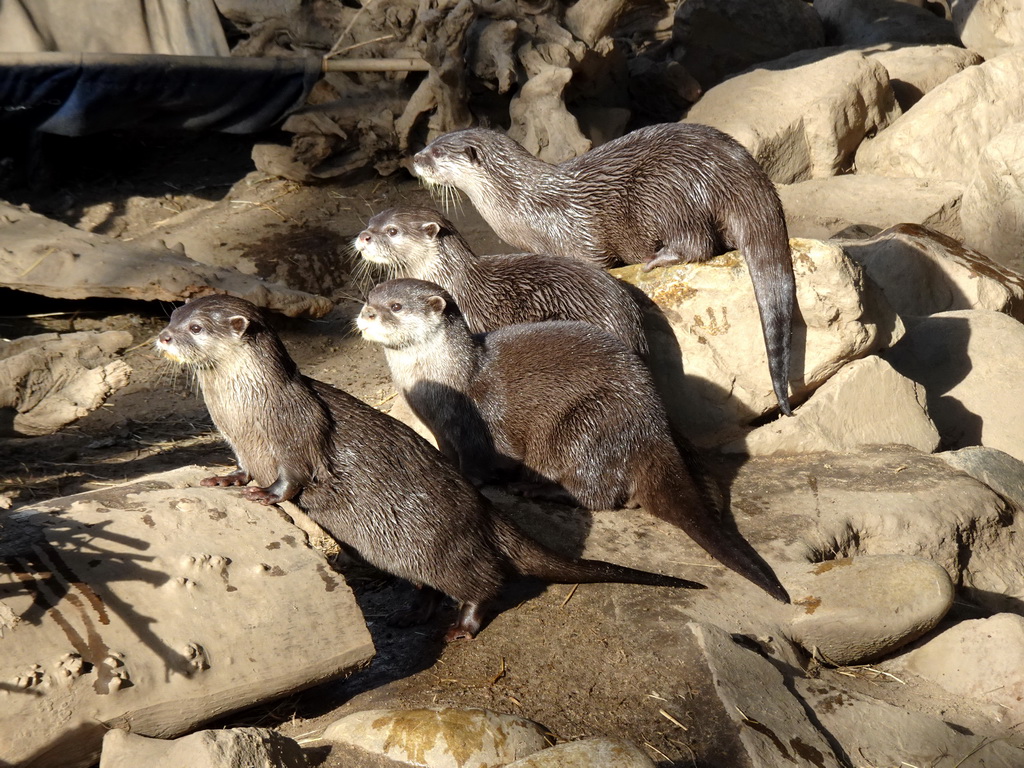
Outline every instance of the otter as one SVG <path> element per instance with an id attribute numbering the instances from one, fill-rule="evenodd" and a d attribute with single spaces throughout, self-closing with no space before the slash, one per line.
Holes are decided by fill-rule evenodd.
<path id="1" fill-rule="evenodd" d="M 607 330 L 643 357 L 649 353 L 641 309 L 625 284 L 593 264 L 561 257 L 526 253 L 477 256 L 450 221 L 431 207 L 401 206 L 375 214 L 353 244 L 364 260 L 384 266 L 391 276 L 421 279 L 440 284 L 455 300 L 472 332 L 485 332 L 506 325 L 547 320 L 582 320 Z"/>
<path id="2" fill-rule="evenodd" d="M 555 166 L 536 158 L 509 137 L 494 130 L 472 128 L 441 135 L 413 157 L 412 170 L 428 187 L 457 188 L 465 192 L 488 224 L 504 241 L 526 250 L 589 261 L 604 267 L 640 262 L 645 270 L 668 264 L 703 261 L 733 246 L 739 250 L 747 262 L 761 319 L 772 385 L 782 413 L 793 415 L 788 397 L 795 284 L 786 224 L 777 191 L 761 166 L 737 140 L 709 126 L 687 123 L 666 123 L 638 129 Z"/>
<path id="3" fill-rule="evenodd" d="M 574 321 L 555 321 L 507 326 L 485 334 L 472 335 L 456 303 L 440 286 L 421 280 L 396 278 L 373 288 L 356 322 L 364 338 L 382 344 L 394 382 L 446 452 L 477 483 L 506 477 L 510 469 L 519 469 L 527 481 L 540 481 L 531 491 L 548 495 L 544 487 L 554 487 L 558 496 L 592 510 L 636 505 L 681 528 L 712 556 L 784 603 L 789 597 L 775 575 L 746 542 L 728 534 L 705 504 L 705 497 L 687 468 L 685 440 L 672 430 L 643 361 L 617 339 L 591 325 Z"/>
<path id="4" fill-rule="evenodd" d="M 409 618 L 428 620 L 440 591 L 460 603 L 459 613 L 444 639 L 472 638 L 481 628 L 486 610 L 509 579 L 519 574 L 552 582 L 618 582 L 682 588 L 704 588 L 699 583 L 594 560 L 565 558 L 524 534 L 465 481 L 454 466 L 411 429 L 339 389 L 302 375 L 259 309 L 245 299 L 213 294 L 177 307 L 154 343 L 164 355 L 194 369 L 213 422 L 234 451 L 238 470 L 202 480 L 205 486 L 246 486 L 244 496 L 267 505 L 291 499 L 334 538 L 353 549 L 371 565 L 428 588 L 419 611 L 409 611 Z"/>

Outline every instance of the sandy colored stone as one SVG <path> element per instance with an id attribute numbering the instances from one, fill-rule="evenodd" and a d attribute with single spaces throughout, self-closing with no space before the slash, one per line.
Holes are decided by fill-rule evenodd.
<path id="1" fill-rule="evenodd" d="M 334 306 L 328 299 L 293 289 L 227 268 L 214 268 L 188 258 L 180 252 L 156 244 L 148 246 L 79 230 L 43 216 L 0 202 L 0 285 L 54 298 L 77 299 L 93 297 L 175 302 L 212 293 L 229 293 L 291 316 L 305 315 L 322 316 Z"/>
<path id="2" fill-rule="evenodd" d="M 0 718 L 0 761 L 16 765 L 29 760 L 38 768 L 85 768 L 96 763 L 105 731 L 129 726 L 133 733 L 167 739 L 233 711 L 350 673 L 373 657 L 373 645 L 349 588 L 281 510 L 245 500 L 236 489 L 197 487 L 210 469 L 188 467 L 131 483 L 24 507 L 3 517 L 19 522 L 22 531 L 4 553 L 0 587 L 16 620 L 0 639 L 0 692 L 6 717 Z"/>
<path id="3" fill-rule="evenodd" d="M 914 107 L 874 137 L 863 142 L 856 152 L 857 172 L 897 177 L 909 177 L 956 181 L 965 184 L 971 180 L 985 146 L 1009 125 L 1024 120 L 1024 92 L 1018 87 L 1024 76 L 1024 50 L 1014 50 L 967 69 L 949 78 L 920 99 Z"/>
<path id="4" fill-rule="evenodd" d="M 933 560 L 903 555 L 880 555 L 837 559 L 809 565 L 801 569 L 786 569 L 786 580 L 793 602 L 795 615 L 788 629 L 789 636 L 820 660 L 836 665 L 862 664 L 883 657 L 932 630 L 946 614 L 952 605 L 955 592 L 948 573 Z"/>
<path id="5" fill-rule="evenodd" d="M 984 59 L 979 54 L 956 45 L 915 45 L 897 46 L 881 45 L 876 49 L 865 49 L 864 54 L 884 65 L 889 75 L 890 83 L 902 110 L 906 112 L 924 95 L 949 78 L 968 67 L 982 63 Z"/>
<path id="6" fill-rule="evenodd" d="M 791 237 L 828 239 L 851 230 L 865 231 L 872 235 L 880 230 L 907 222 L 921 225 L 955 238 L 961 236 L 960 203 L 964 187 L 958 183 L 915 179 L 899 179 L 861 174 L 851 174 L 819 179 L 811 179 L 778 187 Z"/>
<path id="7" fill-rule="evenodd" d="M 889 83 L 888 73 L 882 65 L 855 51 L 835 52 L 818 49 L 794 54 L 731 78 L 709 90 L 687 115 L 686 121 L 709 124 L 733 136 L 751 152 L 775 183 L 787 183 L 835 175 L 851 168 L 854 153 L 867 134 L 884 129 L 901 114 Z"/>
<path id="8" fill-rule="evenodd" d="M 995 136 L 982 150 L 974 175 L 964 191 L 961 212 L 964 244 L 1000 262 L 1024 268 L 1024 254 L 1021 247 L 1024 242 L 1024 123 L 1013 123 Z"/>
<path id="9" fill-rule="evenodd" d="M 942 452 L 936 455 L 951 466 L 961 470 L 983 483 L 1024 510 L 1024 462 L 998 449 L 975 446 L 953 451 Z"/>
<path id="10" fill-rule="evenodd" d="M 550 737 L 543 727 L 527 719 L 483 709 L 458 709 L 437 707 L 405 710 L 367 710 L 347 715 L 328 726 L 323 736 L 324 740 L 356 747 L 369 754 L 428 768 L 496 768 L 532 754 L 550 744 Z"/>
<path id="11" fill-rule="evenodd" d="M 802 768 L 837 768 L 842 764 L 836 757 L 824 736 L 813 724 L 798 700 L 786 689 L 783 676 L 773 664 L 756 653 L 739 646 L 727 632 L 714 625 L 692 622 L 686 626 L 695 636 L 713 676 L 714 690 L 721 702 L 724 713 L 736 726 L 750 766 L 754 768 L 776 768 L 782 764 Z"/>
<path id="12" fill-rule="evenodd" d="M 694 438 L 713 441 L 777 406 L 771 386 L 759 316 L 746 264 L 735 251 L 700 264 L 685 264 L 644 272 L 636 265 L 611 272 L 641 289 L 657 304 L 663 316 L 651 331 L 652 367 L 667 405 Z M 894 313 L 865 289 L 861 270 L 834 245 L 811 240 L 791 239 L 799 312 L 793 330 L 793 365 L 789 379 L 795 404 L 853 359 L 865 356 L 900 336 L 902 328 Z"/>
<path id="13" fill-rule="evenodd" d="M 939 447 L 939 432 L 928 416 L 924 388 L 896 372 L 888 363 L 875 355 L 850 363 L 813 393 L 809 400 L 795 410 L 794 418 L 778 419 L 753 431 L 740 440 L 726 445 L 723 450 L 759 455 L 824 451 L 840 452 L 858 449 L 869 445 L 902 444 L 930 453 Z"/>
<path id="14" fill-rule="evenodd" d="M 953 24 L 965 46 L 980 53 L 987 59 L 993 58 L 1013 48 L 1024 46 L 1024 3 L 1020 0 L 949 0 Z"/>
<path id="15" fill-rule="evenodd" d="M 206 730 L 171 740 L 149 738 L 120 729 L 112 729 L 103 737 L 103 748 L 99 768 L 306 768 L 307 762 L 300 746 L 294 741 L 271 729 L 247 727 L 222 730 Z"/>
<path id="16" fill-rule="evenodd" d="M 925 714 L 890 704 L 859 691 L 839 689 L 812 678 L 796 677 L 793 682 L 798 693 L 814 711 L 817 719 L 833 740 L 849 755 L 857 755 L 864 766 L 898 766 L 902 764 L 917 766 L 941 766 L 953 756 L 958 760 L 969 757 L 962 764 L 962 768 L 1018 768 L 1024 764 L 1024 750 L 1011 745 L 1007 739 L 976 732 L 945 720 L 940 716 Z"/>
<path id="17" fill-rule="evenodd" d="M 890 305 L 902 316 L 925 316 L 952 310 L 980 309 L 1005 313 L 1020 320 L 1024 320 L 1024 275 L 998 264 L 982 254 L 965 247 L 954 239 L 915 225 L 900 224 L 867 239 L 835 241 L 848 256 L 863 267 L 871 280 L 880 287 Z"/>
<path id="18" fill-rule="evenodd" d="M 132 335 L 125 331 L 61 333 L 55 333 L 21 337 L 12 341 L 0 340 L 0 436 L 24 436 L 50 434 L 81 418 L 102 405 L 110 395 L 128 384 L 132 367 L 116 356 L 132 343 Z"/>
<path id="19" fill-rule="evenodd" d="M 967 697 L 990 705 L 993 717 L 1010 726 L 1024 721 L 1024 617 L 1010 613 L 1001 613 L 988 618 L 963 621 L 940 634 L 904 656 L 899 667 L 933 681 L 954 695 Z"/>
<path id="20" fill-rule="evenodd" d="M 911 327 L 901 341 L 885 354 L 886 359 L 901 374 L 923 385 L 927 393 L 928 411 L 948 449 L 979 445 L 996 448 L 1024 461 L 1024 350 L 1024 324 L 1003 313 L 984 310 L 967 310 L 941 313 L 923 318 Z"/>
<path id="21" fill-rule="evenodd" d="M 532 755 L 508 764 L 507 768 L 594 768 L 598 765 L 602 768 L 654 768 L 655 764 L 639 747 L 622 739 L 603 737 L 596 737 L 562 744 L 537 752 Z"/>

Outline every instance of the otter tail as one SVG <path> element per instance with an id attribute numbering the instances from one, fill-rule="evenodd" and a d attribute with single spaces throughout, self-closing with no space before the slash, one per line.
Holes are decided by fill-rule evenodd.
<path id="1" fill-rule="evenodd" d="M 763 331 L 772 383 L 781 411 L 787 415 L 792 415 L 788 392 L 788 386 L 791 362 L 792 326 L 795 304 L 795 281 L 787 231 L 781 205 L 775 192 L 770 190 L 772 206 L 766 205 L 762 214 L 753 217 L 748 211 L 742 217 L 733 215 L 730 225 L 732 239 L 745 259 L 752 282 Z"/>
<path id="2" fill-rule="evenodd" d="M 499 547 L 517 573 L 552 583 L 623 583 L 693 589 L 705 589 L 705 585 L 684 579 L 648 572 L 598 560 L 568 558 L 557 553 L 531 538 L 508 521 L 495 515 L 495 537 Z"/>
<path id="3" fill-rule="evenodd" d="M 789 595 L 769 566 L 735 529 L 728 530 L 726 518 L 711 510 L 704 501 L 704 497 L 680 458 L 654 460 L 648 455 L 643 461 L 643 466 L 633 473 L 637 480 L 635 498 L 644 508 L 659 518 L 679 527 L 710 555 L 724 565 L 750 581 L 781 602 L 790 603 Z M 658 471 L 658 467 L 664 467 L 670 471 Z"/>

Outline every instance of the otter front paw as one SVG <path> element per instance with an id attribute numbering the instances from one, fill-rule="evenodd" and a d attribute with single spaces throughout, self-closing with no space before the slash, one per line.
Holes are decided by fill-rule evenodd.
<path id="1" fill-rule="evenodd" d="M 227 475 L 208 477 L 200 481 L 201 486 L 212 487 L 244 486 L 251 480 L 251 476 L 243 470 L 237 470 Z"/>
<path id="2" fill-rule="evenodd" d="M 265 505 L 271 505 L 276 504 L 284 500 L 281 495 L 272 491 L 271 488 L 264 488 L 254 486 L 243 489 L 243 495 L 247 498 Z"/>

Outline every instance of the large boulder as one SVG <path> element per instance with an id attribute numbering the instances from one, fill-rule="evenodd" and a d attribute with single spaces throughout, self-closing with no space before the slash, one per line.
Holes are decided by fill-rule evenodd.
<path id="1" fill-rule="evenodd" d="M 986 58 L 993 58 L 1012 48 L 1024 46 L 1024 4 L 1019 0 L 948 0 L 954 26 L 964 45 L 978 52 Z"/>
<path id="2" fill-rule="evenodd" d="M 1024 76 L 1024 50 L 1014 50 L 954 75 L 922 97 L 916 105 L 891 125 L 860 145 L 856 153 L 856 165 L 858 172 L 897 177 L 909 177 L 970 182 L 986 145 L 1009 125 L 1024 120 L 1024 91 L 1018 87 Z"/>
<path id="3" fill-rule="evenodd" d="M 106 730 L 122 727 L 144 736 L 171 738 L 227 713 L 353 672 L 373 656 L 373 645 L 349 588 L 282 510 L 248 501 L 232 489 L 197 487 L 211 471 L 190 467 L 127 484 L 25 507 L 0 517 L 0 582 L 6 584 L 0 677 L 8 688 L 0 721 L 0 763 L 67 768 L 95 765 Z"/>
<path id="4" fill-rule="evenodd" d="M 964 192 L 961 211 L 964 244 L 999 262 L 1024 270 L 1024 153 L 1024 122 L 1017 122 L 1008 126 L 988 143 L 982 151 L 973 177 Z"/>
<path id="5" fill-rule="evenodd" d="M 881 288 L 889 304 L 902 316 L 924 316 L 952 310 L 981 309 L 1003 312 L 1024 322 L 1024 275 L 1001 266 L 985 256 L 964 246 L 952 238 L 916 225 L 897 225 L 872 237 L 861 240 L 841 240 L 835 241 L 850 258 L 862 266 L 870 279 Z"/>
<path id="6" fill-rule="evenodd" d="M 923 385 L 927 393 L 928 411 L 942 437 L 944 447 L 951 449 L 980 445 L 999 449 L 1019 459 L 1024 459 L 1024 370 L 1024 324 L 1002 313 L 982 310 L 944 312 L 921 319 L 910 327 L 907 334 L 884 356 L 897 371 Z"/>
<path id="7" fill-rule="evenodd" d="M 644 272 L 638 265 L 616 269 L 612 273 L 636 286 L 655 302 L 656 308 L 648 313 L 652 351 L 652 367 L 665 403 L 691 436 L 703 442 L 721 441 L 738 427 L 778 406 L 771 385 L 759 315 L 745 261 L 735 252 L 698 264 L 685 264 Z M 809 240 L 791 239 L 799 311 L 794 321 L 793 365 L 790 377 L 793 402 L 799 401 L 850 362 L 891 344 L 903 330 L 897 318 L 874 291 L 865 288 L 862 271 L 834 245 Z"/>
<path id="8" fill-rule="evenodd" d="M 851 169 L 854 153 L 866 135 L 882 130 L 901 114 L 883 65 L 856 52 L 810 51 L 796 53 L 736 76 L 709 90 L 687 115 L 688 122 L 709 124 L 733 136 L 751 152 L 775 183 L 785 183 L 834 175 Z"/>
<path id="9" fill-rule="evenodd" d="M 856 237 L 856 233 L 870 236 L 883 229 L 902 223 L 919 224 L 954 238 L 961 236 L 960 209 L 963 185 L 953 182 L 939 182 L 922 179 L 901 179 L 863 174 L 849 174 L 832 177 L 806 180 L 792 184 L 779 185 L 778 190 L 785 212 L 790 237 L 823 239 L 834 237 Z"/>
<path id="10" fill-rule="evenodd" d="M 952 76 L 967 68 L 981 63 L 984 59 L 976 53 L 955 45 L 918 45 L 896 46 L 883 45 L 876 48 L 864 50 L 865 55 L 881 63 L 889 74 L 890 82 L 901 109 L 905 112 L 918 102 L 923 95 L 929 92 Z"/>
<path id="11" fill-rule="evenodd" d="M 794 418 L 778 419 L 753 431 L 741 439 L 723 446 L 724 450 L 760 455 L 779 453 L 809 453 L 819 451 L 842 452 L 880 444 L 902 444 L 930 453 L 939 447 L 939 432 L 927 414 L 925 388 L 896 372 L 887 362 L 876 356 L 870 356 L 850 363 L 813 393 L 810 399 L 795 410 Z"/>

